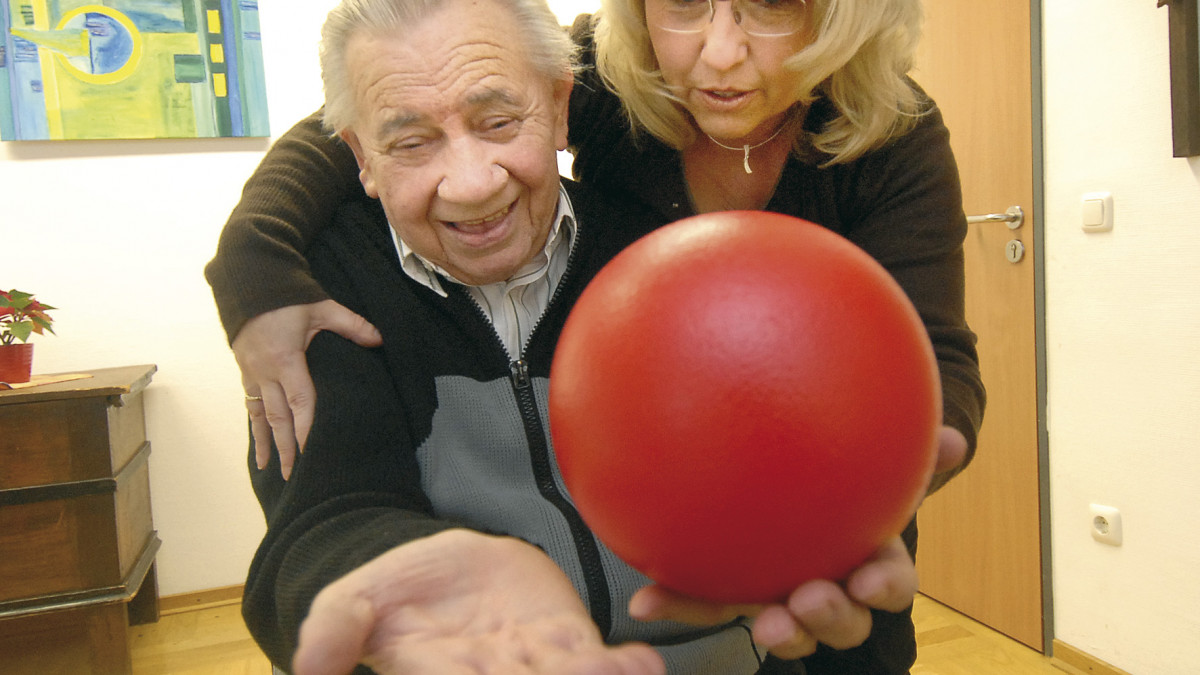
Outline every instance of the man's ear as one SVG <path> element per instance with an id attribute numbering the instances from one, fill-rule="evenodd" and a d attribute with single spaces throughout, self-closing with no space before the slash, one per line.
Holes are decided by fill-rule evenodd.
<path id="1" fill-rule="evenodd" d="M 555 105 L 556 117 L 555 141 L 557 150 L 566 150 L 568 146 L 568 126 L 570 94 L 573 88 L 574 80 L 573 73 L 566 73 L 565 76 L 555 81 L 553 89 L 553 98 Z"/>
<path id="2" fill-rule="evenodd" d="M 359 177 L 362 184 L 367 195 L 374 199 L 378 199 L 379 195 L 369 167 L 366 161 L 366 156 L 361 143 L 357 135 L 350 129 L 345 129 L 339 133 L 340 138 L 352 149 L 360 170 Z"/>

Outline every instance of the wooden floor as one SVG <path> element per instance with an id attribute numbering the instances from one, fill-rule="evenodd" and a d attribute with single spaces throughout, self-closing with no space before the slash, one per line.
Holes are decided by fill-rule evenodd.
<path id="1" fill-rule="evenodd" d="M 1053 665 L 1050 658 L 947 607 L 931 599 L 918 595 L 914 607 L 914 620 L 918 650 L 917 662 L 911 671 L 912 675 L 1064 675 L 1064 671 Z"/>
<path id="2" fill-rule="evenodd" d="M 239 605 L 235 603 L 166 614 L 155 624 L 133 627 L 133 675 L 268 675 L 271 667 L 248 635 L 241 618 Z M 918 645 L 918 660 L 912 671 L 912 675 L 1065 675 L 1048 658 L 929 599 L 918 596 L 914 614 Z"/>
<path id="3" fill-rule="evenodd" d="M 131 647 L 134 675 L 270 675 L 271 669 L 269 662 L 249 635 L 240 613 L 240 603 L 234 603 L 163 614 L 157 623 L 131 627 Z"/>

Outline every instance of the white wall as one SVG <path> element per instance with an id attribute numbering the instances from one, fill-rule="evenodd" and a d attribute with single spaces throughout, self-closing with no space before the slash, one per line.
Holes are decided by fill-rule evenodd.
<path id="1" fill-rule="evenodd" d="M 1200 659 L 1200 530 L 1194 524 L 1200 501 L 1200 159 L 1172 159 L 1167 12 L 1148 0 L 1044 0 L 1046 153 L 1046 240 L 1047 343 L 1055 620 L 1057 638 L 1136 675 L 1193 674 Z M 1086 234 L 1080 228 L 1080 194 L 1098 189 L 1113 192 L 1116 222 L 1112 233 Z M 1094 501 L 1121 509 L 1125 543 L 1118 549 L 1091 540 L 1088 505 Z"/>
<path id="2" fill-rule="evenodd" d="M 59 309 L 53 313 L 57 337 L 35 337 L 35 372 L 55 372 L 143 363 L 156 363 L 159 368 L 146 397 L 153 513 L 163 546 L 158 557 L 160 592 L 172 594 L 240 583 L 263 530 L 262 516 L 250 489 L 244 462 L 247 444 L 239 378 L 201 269 L 214 252 L 218 233 L 244 182 L 270 143 L 265 139 L 206 139 L 198 140 L 55 142 L 4 142 L 0 152 L 0 287 L 27 290 Z M 272 130 L 277 134 L 320 105 L 321 93 L 315 47 L 324 13 L 304 3 L 262 3 L 262 21 Z"/>

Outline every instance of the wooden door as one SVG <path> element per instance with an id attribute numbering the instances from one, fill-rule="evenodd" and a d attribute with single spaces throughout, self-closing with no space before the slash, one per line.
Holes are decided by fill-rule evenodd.
<path id="1" fill-rule="evenodd" d="M 974 461 L 966 471 L 925 502 L 919 515 L 920 537 L 918 560 L 922 592 L 1036 649 L 1045 650 L 1044 603 L 1039 474 L 1037 357 L 1035 321 L 1035 223 L 1040 216 L 1034 205 L 1035 154 L 1031 2 L 960 0 L 926 0 L 926 29 L 915 77 L 943 110 L 961 172 L 967 215 L 1002 213 L 1014 205 L 1024 209 L 1024 223 L 1014 231 L 1001 222 L 970 224 L 966 245 L 968 321 L 979 337 L 980 366 L 988 393 L 987 410 Z M 1024 249 L 1015 263 L 1006 255 L 1009 249 Z"/>

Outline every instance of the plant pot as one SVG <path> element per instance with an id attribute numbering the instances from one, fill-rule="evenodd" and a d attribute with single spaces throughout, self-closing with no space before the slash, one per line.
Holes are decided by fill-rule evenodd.
<path id="1" fill-rule="evenodd" d="M 0 345 L 0 381 L 12 384 L 28 382 L 31 378 L 33 347 L 33 343 L 16 343 L 5 345 Z"/>

